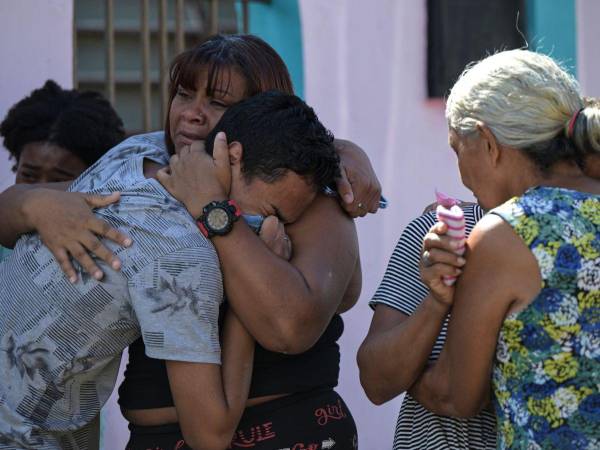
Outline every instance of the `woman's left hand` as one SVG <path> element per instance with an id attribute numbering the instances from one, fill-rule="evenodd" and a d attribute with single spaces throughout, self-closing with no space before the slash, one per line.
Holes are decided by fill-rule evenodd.
<path id="1" fill-rule="evenodd" d="M 162 185 L 168 190 L 171 195 L 184 204 L 192 216 L 196 218 L 201 216 L 204 207 L 210 202 L 216 200 L 223 200 L 228 197 L 231 183 L 231 170 L 228 147 L 225 133 L 219 132 L 215 138 L 212 157 L 204 151 L 204 141 L 197 141 L 188 147 L 183 148 L 179 154 L 172 156 L 168 167 L 165 167 L 158 171 L 157 178 Z"/>
<path id="2" fill-rule="evenodd" d="M 374 213 L 378 211 L 381 194 L 381 186 L 369 159 L 366 153 L 357 145 L 349 141 L 336 139 L 334 145 L 340 157 L 340 165 L 341 177 L 337 182 L 337 191 L 340 196 L 340 202 L 347 214 L 354 218 L 360 216 L 364 216 L 368 213 Z"/>

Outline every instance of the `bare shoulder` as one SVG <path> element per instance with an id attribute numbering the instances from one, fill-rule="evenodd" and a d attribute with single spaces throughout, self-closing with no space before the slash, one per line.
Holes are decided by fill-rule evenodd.
<path id="1" fill-rule="evenodd" d="M 330 198 L 320 194 L 297 222 L 286 227 L 286 231 L 290 235 L 293 245 L 294 260 L 303 259 L 311 259 L 314 266 L 319 259 L 323 264 L 335 261 L 336 266 L 342 267 L 349 263 L 348 270 L 354 270 L 355 262 L 358 257 L 358 240 L 354 222 L 342 209 L 336 199 Z"/>
<path id="2" fill-rule="evenodd" d="M 354 222 L 343 210 L 336 199 L 325 195 L 318 195 L 308 208 L 302 215 L 298 221 L 285 228 L 292 237 L 307 230 L 321 230 L 325 229 L 329 230 L 341 227 L 345 228 L 354 229 Z"/>
<path id="3" fill-rule="evenodd" d="M 496 214 L 487 214 L 477 224 L 473 230 L 467 242 L 467 263 L 461 279 L 472 281 L 476 277 L 481 279 L 476 283 L 485 286 L 485 290 L 496 290 L 507 294 L 506 300 L 517 303 L 527 302 L 539 291 L 541 284 L 541 278 L 537 262 L 532 252 L 509 224 Z"/>
<path id="4" fill-rule="evenodd" d="M 487 214 L 475 226 L 467 242 L 469 259 L 474 258 L 481 262 L 490 260 L 497 264 L 504 262 L 513 262 L 515 253 L 530 252 L 525 244 L 509 224 L 496 214 Z"/>

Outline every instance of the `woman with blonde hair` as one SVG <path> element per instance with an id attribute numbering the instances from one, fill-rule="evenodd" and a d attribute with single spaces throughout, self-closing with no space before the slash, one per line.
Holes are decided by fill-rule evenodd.
<path id="1" fill-rule="evenodd" d="M 600 107 L 583 99 L 576 81 L 549 57 L 526 50 L 513 50 L 493 54 L 465 71 L 452 89 L 446 106 L 450 144 L 456 154 L 463 184 L 472 190 L 482 207 L 491 210 L 476 226 L 468 240 L 467 262 L 455 288 L 444 285 L 442 276 L 456 274 L 458 263 L 443 225 L 437 224 L 425 238 L 421 266 L 422 276 L 431 291 L 431 297 L 446 314 L 452 308 L 447 340 L 438 362 L 428 368 L 409 391 L 423 406 L 441 415 L 464 417 L 475 415 L 487 405 L 492 387 L 500 448 L 596 448 L 600 447 L 600 208 Z"/>

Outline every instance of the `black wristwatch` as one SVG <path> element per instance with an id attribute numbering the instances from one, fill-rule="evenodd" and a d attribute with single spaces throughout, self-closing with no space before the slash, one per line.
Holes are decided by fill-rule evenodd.
<path id="1" fill-rule="evenodd" d="M 223 236 L 229 233 L 241 214 L 240 210 L 236 203 L 232 200 L 227 200 L 223 201 L 212 201 L 203 208 L 202 214 L 196 223 L 203 235 L 208 238 L 215 236 Z"/>

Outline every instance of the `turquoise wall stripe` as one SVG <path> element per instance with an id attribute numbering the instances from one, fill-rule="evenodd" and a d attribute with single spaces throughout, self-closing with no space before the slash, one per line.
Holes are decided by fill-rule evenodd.
<path id="1" fill-rule="evenodd" d="M 290 73 L 296 94 L 300 97 L 304 98 L 304 81 L 302 43 L 302 37 L 298 0 L 272 0 L 267 3 L 249 2 L 249 32 L 260 37 L 270 44 L 279 54 L 286 64 Z M 238 1 L 238 17 L 241 17 L 241 8 Z"/>
<path id="2" fill-rule="evenodd" d="M 549 55 L 561 62 L 572 74 L 576 76 L 576 53 L 577 49 L 575 0 L 526 0 L 526 12 L 528 31 L 528 39 L 530 48 Z"/>

